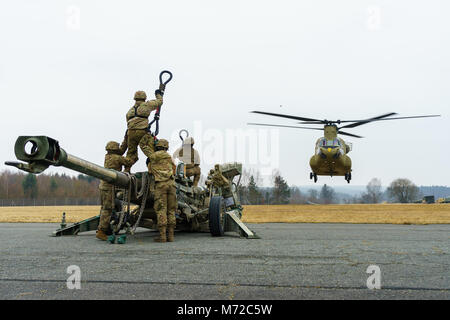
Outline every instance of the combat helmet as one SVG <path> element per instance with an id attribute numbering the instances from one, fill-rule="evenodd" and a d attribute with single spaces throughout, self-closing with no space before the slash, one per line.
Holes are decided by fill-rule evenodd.
<path id="1" fill-rule="evenodd" d="M 191 137 L 186 137 L 184 141 L 182 142 L 186 145 L 194 145 L 194 139 Z"/>
<path id="2" fill-rule="evenodd" d="M 147 97 L 145 92 L 143 91 L 137 91 L 134 96 L 134 100 L 141 100 L 145 101 Z"/>
<path id="3" fill-rule="evenodd" d="M 115 151 L 119 151 L 120 147 L 118 142 L 113 141 L 109 141 L 106 146 L 106 148 L 105 146 L 106 151 L 114 152 Z"/>
<path id="4" fill-rule="evenodd" d="M 155 147 L 158 148 L 163 148 L 168 149 L 169 147 L 169 142 L 167 140 L 163 139 L 159 139 L 156 143 Z"/>

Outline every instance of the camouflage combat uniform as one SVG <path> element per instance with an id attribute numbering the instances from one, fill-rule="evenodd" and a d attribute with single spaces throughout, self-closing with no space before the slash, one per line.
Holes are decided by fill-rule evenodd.
<path id="1" fill-rule="evenodd" d="M 183 143 L 183 146 L 179 148 L 174 152 L 173 157 L 185 163 L 186 167 L 186 177 L 194 176 L 193 186 L 197 188 L 201 173 L 200 164 L 200 157 L 198 152 L 193 147 L 194 143 L 194 139 L 191 137 L 187 137 Z"/>
<path id="2" fill-rule="evenodd" d="M 104 240 L 106 240 L 106 234 L 109 230 L 109 225 L 110 219 L 114 205 L 114 186 L 102 180 L 101 179 L 99 187 L 101 198 L 101 205 L 100 220 L 97 233 L 97 238 Z M 110 141 L 106 146 L 107 153 L 105 156 L 104 167 L 118 171 L 122 171 L 122 166 L 130 165 L 131 162 L 126 158 L 122 156 L 127 148 L 127 136 L 119 147 L 118 142 Z"/>
<path id="3" fill-rule="evenodd" d="M 162 106 L 163 102 L 163 90 L 156 90 L 155 93 L 156 99 L 147 101 L 145 101 L 147 95 L 142 91 L 137 91 L 134 98 L 136 101 L 134 106 L 130 108 L 126 115 L 127 124 L 128 146 L 126 157 L 130 161 L 130 165 L 126 166 L 124 171 L 129 172 L 132 165 L 138 161 L 138 151 L 137 149 L 138 145 L 145 155 L 149 158 L 154 151 L 154 138 L 148 131 L 148 125 L 149 123 L 148 118 L 151 112 Z"/>
<path id="4" fill-rule="evenodd" d="M 175 165 L 170 155 L 167 151 L 168 147 L 168 142 L 162 138 L 156 145 L 156 151 L 151 155 L 149 165 L 149 170 L 154 176 L 155 183 L 154 200 L 155 198 L 154 207 L 157 217 L 157 224 L 160 235 L 155 241 L 162 242 L 166 242 L 166 229 L 167 227 L 168 234 L 167 241 L 173 241 L 173 237 L 175 225 L 176 225 L 175 212 L 177 204 L 176 195 L 176 189 L 174 180 L 175 172 Z"/>

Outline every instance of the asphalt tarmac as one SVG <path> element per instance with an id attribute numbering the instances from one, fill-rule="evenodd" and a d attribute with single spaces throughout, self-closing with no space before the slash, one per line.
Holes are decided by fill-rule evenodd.
<path id="1" fill-rule="evenodd" d="M 0 299 L 219 299 L 223 300 L 248 299 L 450 299 L 450 225 L 424 225 L 316 224 L 248 224 L 262 239 L 244 239 L 231 232 L 223 237 L 212 237 L 206 233 L 176 233 L 175 242 L 163 244 L 152 242 L 155 232 L 140 228 L 135 236 L 128 236 L 126 245 L 111 244 L 95 239 L 94 232 L 83 233 L 77 236 L 50 237 L 51 232 L 57 228 L 58 224 L 28 224 L 4 223 L 0 226 Z M 378 266 L 381 274 L 380 289 L 367 289 L 367 278 L 372 275 L 366 272 L 370 265 Z M 71 275 L 67 273 L 67 268 L 72 265 L 78 266 L 80 271 L 80 289 L 68 289 L 67 280 Z"/>

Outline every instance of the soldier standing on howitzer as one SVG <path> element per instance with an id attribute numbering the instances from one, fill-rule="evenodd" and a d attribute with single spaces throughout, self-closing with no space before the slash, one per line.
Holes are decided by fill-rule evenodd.
<path id="1" fill-rule="evenodd" d="M 173 157 L 185 163 L 186 167 L 186 177 L 194 176 L 193 186 L 197 188 L 201 173 L 200 166 L 200 157 L 198 152 L 193 147 L 194 143 L 194 139 L 192 137 L 188 137 L 183 141 L 183 145 L 174 152 Z"/>
<path id="2" fill-rule="evenodd" d="M 99 187 L 101 196 L 101 205 L 100 220 L 96 236 L 98 239 L 107 240 L 107 237 L 110 232 L 110 225 L 109 225 L 112 212 L 114 207 L 115 187 L 105 181 L 101 180 Z M 107 152 L 105 156 L 104 167 L 110 169 L 121 171 L 123 166 L 130 166 L 131 161 L 122 156 L 127 148 L 127 137 L 125 134 L 124 140 L 120 146 L 118 142 L 112 141 L 108 142 L 105 148 Z"/>
<path id="3" fill-rule="evenodd" d="M 163 97 L 165 88 L 165 84 L 160 84 L 159 89 L 155 91 L 155 95 L 156 99 L 147 101 L 145 101 L 147 97 L 145 91 L 137 91 L 134 96 L 135 103 L 133 107 L 130 108 L 126 115 L 127 124 L 128 146 L 128 150 L 126 156 L 131 162 L 131 164 L 126 166 L 124 172 L 130 172 L 131 166 L 138 161 L 138 152 L 137 147 L 138 145 L 145 155 L 148 157 L 154 152 L 154 143 L 155 139 L 148 130 L 149 123 L 148 118 L 151 112 L 162 106 L 163 102 Z"/>
<path id="4" fill-rule="evenodd" d="M 176 167 L 171 156 L 167 151 L 169 147 L 168 140 L 162 139 L 157 141 L 156 146 L 156 151 L 150 156 L 148 165 L 149 173 L 153 174 L 155 182 L 154 201 L 154 207 L 157 217 L 157 224 L 160 236 L 154 239 L 157 242 L 174 242 L 174 231 L 176 224 L 175 211 L 177 206 L 175 180 L 175 175 Z M 166 236 L 166 228 L 167 230 L 167 239 Z"/>

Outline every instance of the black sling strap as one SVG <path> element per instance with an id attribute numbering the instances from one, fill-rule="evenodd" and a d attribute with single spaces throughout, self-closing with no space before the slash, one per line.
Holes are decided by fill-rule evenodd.
<path id="1" fill-rule="evenodd" d="M 129 118 L 129 120 L 133 118 L 140 117 L 138 118 L 148 119 L 148 116 L 143 116 L 138 114 L 137 110 L 139 106 L 140 105 L 136 105 L 136 103 L 133 107 L 135 112 L 135 115 Z"/>

